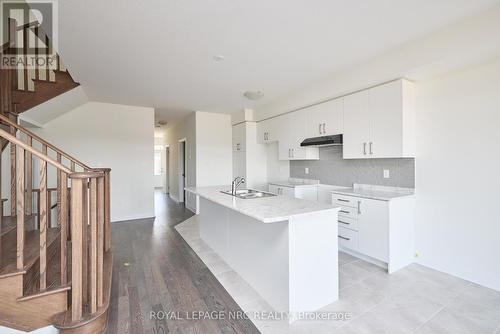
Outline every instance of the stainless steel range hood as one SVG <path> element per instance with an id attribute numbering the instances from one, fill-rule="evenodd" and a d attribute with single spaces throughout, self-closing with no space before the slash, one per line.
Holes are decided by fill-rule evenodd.
<path id="1" fill-rule="evenodd" d="M 300 145 L 303 146 L 341 146 L 343 143 L 343 135 L 341 134 L 337 134 L 339 135 L 334 135 L 318 137 L 310 138 L 305 139 Z"/>

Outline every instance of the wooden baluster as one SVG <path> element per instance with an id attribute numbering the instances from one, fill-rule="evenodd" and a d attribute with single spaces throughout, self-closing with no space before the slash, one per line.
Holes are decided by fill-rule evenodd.
<path id="1" fill-rule="evenodd" d="M 72 276 L 71 307 L 72 321 L 78 321 L 82 318 L 83 288 L 83 253 L 83 231 L 84 227 L 83 214 L 83 180 L 76 177 L 75 174 L 70 175 L 71 181 L 71 221 L 72 259 Z"/>
<path id="2" fill-rule="evenodd" d="M 104 181 L 104 177 L 99 177 L 97 180 L 97 223 L 98 227 L 97 236 L 98 237 L 97 244 L 97 282 L 98 286 L 97 289 L 97 293 L 98 307 L 104 306 L 103 280 L 103 265 L 104 243 Z"/>
<path id="3" fill-rule="evenodd" d="M 104 185 L 105 189 L 104 194 L 104 215 L 105 223 L 104 227 L 105 237 L 105 241 L 104 239 L 105 246 L 104 248 L 106 252 L 110 250 L 111 246 L 111 236 L 110 213 L 110 169 L 106 169 L 104 173 Z"/>
<path id="4" fill-rule="evenodd" d="M 33 191 L 33 181 L 32 160 L 32 155 L 30 152 L 26 152 L 26 215 L 32 215 Z M 27 139 L 27 143 L 31 148 L 32 146 L 32 137 L 28 135 Z"/>
<path id="5" fill-rule="evenodd" d="M 67 176 L 64 172 L 60 172 L 60 186 L 58 194 L 60 201 L 58 206 L 59 214 L 58 218 L 60 222 L 61 244 L 61 284 L 63 285 L 67 283 L 67 258 L 66 260 L 67 253 L 68 219 L 68 201 Z"/>
<path id="6" fill-rule="evenodd" d="M 61 196 L 62 190 L 61 184 L 62 174 L 63 172 L 58 169 L 56 172 L 57 174 L 57 218 L 58 226 L 61 226 L 62 219 L 61 202 L 62 194 Z M 61 153 L 57 153 L 57 160 L 60 164 L 62 159 Z"/>
<path id="7" fill-rule="evenodd" d="M 76 166 L 74 161 L 71 161 L 70 166 L 70 168 L 72 171 L 76 171 Z"/>
<path id="8" fill-rule="evenodd" d="M 51 228 L 52 226 L 52 199 L 51 201 L 52 195 L 52 190 L 48 190 L 47 193 L 47 224 L 48 228 Z"/>
<path id="9" fill-rule="evenodd" d="M 17 232 L 17 270 L 24 270 L 24 258 L 25 226 L 24 203 L 24 176 L 24 164 L 25 160 L 24 155 L 24 151 L 22 147 L 17 147 L 17 155 L 18 159 L 17 164 L 16 175 L 17 192 L 16 196 Z"/>
<path id="10" fill-rule="evenodd" d="M 16 146 L 12 143 L 10 143 L 10 148 L 11 170 L 11 215 L 14 216 L 18 213 L 16 207 L 17 203 L 16 198 L 17 191 L 16 190 L 16 178 L 17 172 L 16 174 L 17 154 Z M 10 128 L 10 132 L 14 137 L 16 134 L 16 130 L 12 125 Z"/>
<path id="11" fill-rule="evenodd" d="M 35 37 L 34 42 L 35 59 L 39 60 L 38 59 L 38 55 L 39 43 L 39 27 L 38 25 L 34 27 L 34 31 Z M 39 68 L 38 61 L 35 61 L 35 79 L 39 79 L 40 78 L 39 73 Z"/>
<path id="12" fill-rule="evenodd" d="M 39 187 L 40 209 L 40 219 L 39 223 L 40 235 L 40 277 L 40 290 L 44 290 L 46 287 L 46 276 L 47 254 L 47 244 L 48 212 L 47 181 L 47 161 L 40 159 L 39 166 L 39 178 L 40 182 Z M 43 145 L 42 149 L 42 153 L 47 154 L 47 146 Z"/>
<path id="13" fill-rule="evenodd" d="M 82 255 L 83 279 L 82 285 L 83 295 L 83 302 L 86 303 L 88 302 L 88 281 L 89 283 L 88 276 L 89 276 L 88 269 L 88 253 L 89 249 L 88 244 L 88 220 L 89 216 L 88 211 L 88 178 L 83 181 L 83 193 L 82 197 L 83 209 L 83 233 L 82 231 L 83 236 Z"/>
<path id="14" fill-rule="evenodd" d="M 89 302 L 90 306 L 90 312 L 93 313 L 97 311 L 98 302 L 97 301 L 97 270 L 98 260 L 97 262 L 98 233 L 97 210 L 98 210 L 97 203 L 98 198 L 97 195 L 97 178 L 90 178 L 90 209 L 89 213 L 90 223 L 90 243 L 89 262 L 90 284 L 90 298 Z"/>

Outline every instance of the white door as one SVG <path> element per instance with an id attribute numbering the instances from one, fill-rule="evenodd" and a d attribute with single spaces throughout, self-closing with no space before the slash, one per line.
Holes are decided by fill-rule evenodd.
<path id="1" fill-rule="evenodd" d="M 369 158 L 368 149 L 370 129 L 370 119 L 367 111 L 368 95 L 367 90 L 353 94 L 344 97 L 344 115 L 343 144 L 343 159 Z"/>
<path id="2" fill-rule="evenodd" d="M 358 198 L 359 203 L 358 225 L 359 231 L 358 236 L 359 252 L 379 260 L 386 262 L 388 261 L 389 248 L 389 213 L 388 202 L 382 201 Z"/>
<path id="3" fill-rule="evenodd" d="M 368 150 L 370 157 L 377 158 L 383 158 L 400 157 L 402 153 L 402 84 L 400 80 L 389 83 L 369 89 L 369 107 L 371 124 L 370 125 L 370 137 Z"/>

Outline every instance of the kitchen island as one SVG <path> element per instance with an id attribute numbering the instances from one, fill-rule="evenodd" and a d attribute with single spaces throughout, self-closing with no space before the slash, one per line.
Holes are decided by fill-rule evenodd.
<path id="1" fill-rule="evenodd" d="M 337 224 L 339 207 L 330 205 L 282 196 L 246 199 L 241 199 L 220 191 L 227 191 L 230 187 L 192 187 L 185 190 L 196 195 L 199 201 L 199 213 L 196 218 L 199 222 L 200 238 L 209 246 L 277 311 L 289 312 L 291 321 L 299 312 L 311 312 L 338 300 L 338 229 Z"/>

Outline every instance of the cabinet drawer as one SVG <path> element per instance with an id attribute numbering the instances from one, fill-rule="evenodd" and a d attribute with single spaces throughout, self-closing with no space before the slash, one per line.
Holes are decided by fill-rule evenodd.
<path id="1" fill-rule="evenodd" d="M 339 219 L 344 218 L 348 218 L 356 220 L 358 219 L 358 213 L 357 208 L 350 207 L 346 206 L 341 206 L 341 208 L 338 215 L 339 215 Z"/>
<path id="2" fill-rule="evenodd" d="M 345 228 L 339 226 L 338 231 L 338 236 L 339 246 L 342 247 L 358 251 L 358 232 Z"/>
<path id="3" fill-rule="evenodd" d="M 332 194 L 332 203 L 341 206 L 346 206 L 348 207 L 357 208 L 358 204 L 357 198 L 338 194 L 333 193 L 335 194 Z"/>
<path id="4" fill-rule="evenodd" d="M 343 228 L 347 228 L 353 230 L 358 231 L 358 220 L 346 217 L 339 216 L 338 221 L 338 226 Z"/>

